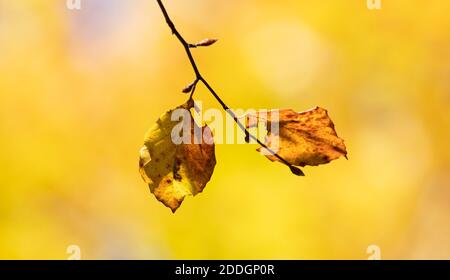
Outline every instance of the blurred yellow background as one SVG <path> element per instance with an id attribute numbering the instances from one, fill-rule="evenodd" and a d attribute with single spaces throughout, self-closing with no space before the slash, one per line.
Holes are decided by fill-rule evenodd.
<path id="1" fill-rule="evenodd" d="M 169 13 L 182 34 L 194 42 L 209 37 L 221 39 L 214 46 L 193 51 L 203 74 L 232 108 L 291 108 L 301 111 L 318 105 L 328 109 L 340 136 L 346 140 L 350 160 L 341 159 L 324 166 L 305 168 L 306 178 L 293 176 L 284 165 L 270 162 L 257 153 L 254 145 L 220 145 L 216 147 L 217 165 L 212 179 L 202 194 L 186 200 L 175 215 L 154 198 L 138 173 L 138 154 L 145 132 L 163 112 L 184 102 L 186 98 L 180 91 L 194 76 L 181 45 L 170 33 L 155 0 L 81 0 L 81 10 L 68 10 L 65 0 L 38 0 L 14 1 L 0 0 L 0 259 L 67 259 L 66 248 L 73 243 L 81 248 L 81 259 L 229 259 L 368 259 L 367 247 L 373 244 L 379 246 L 382 259 L 450 258 L 450 34 L 449 1 L 382 0 L 382 10 L 368 10 L 365 0 L 284 1 L 238 0 L 220 1 L 196 0 L 164 0 Z M 221 108 L 201 85 L 196 94 L 206 108 Z"/>

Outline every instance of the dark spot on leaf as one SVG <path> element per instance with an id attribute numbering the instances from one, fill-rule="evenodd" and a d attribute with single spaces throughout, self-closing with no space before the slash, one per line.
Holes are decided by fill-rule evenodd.
<path id="1" fill-rule="evenodd" d="M 173 166 L 173 171 L 172 169 L 174 179 L 178 181 L 181 181 L 182 177 L 178 174 L 179 168 L 180 170 L 181 161 L 178 157 L 175 161 L 174 165 Z"/>
<path id="2" fill-rule="evenodd" d="M 174 173 L 174 179 L 178 181 L 181 181 L 182 179 L 181 175 L 177 174 L 179 173 Z"/>

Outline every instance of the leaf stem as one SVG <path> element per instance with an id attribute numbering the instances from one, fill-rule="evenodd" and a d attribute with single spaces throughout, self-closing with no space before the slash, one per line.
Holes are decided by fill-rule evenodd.
<path id="1" fill-rule="evenodd" d="M 249 133 L 248 129 L 242 124 L 234 113 L 219 96 L 209 83 L 202 76 L 196 63 L 191 51 L 193 44 L 189 44 L 183 37 L 176 28 L 174 24 L 169 16 L 165 7 L 161 0 L 156 0 L 162 12 L 164 17 L 167 24 L 171 30 L 172 34 L 178 39 L 183 46 L 196 76 L 196 81 L 202 82 L 209 91 L 227 113 L 231 116 L 238 126 L 245 134 L 246 140 L 252 139 L 271 154 L 280 160 L 281 162 L 289 167 L 292 173 L 299 176 L 305 176 L 301 169 L 292 165 L 286 160 L 253 135 Z M 195 84 L 191 93 L 190 97 L 191 99 L 195 89 Z"/>

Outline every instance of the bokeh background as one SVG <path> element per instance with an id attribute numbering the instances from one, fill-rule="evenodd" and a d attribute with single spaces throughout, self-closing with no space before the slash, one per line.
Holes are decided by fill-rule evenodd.
<path id="1" fill-rule="evenodd" d="M 184 52 L 165 24 L 155 0 L 81 0 L 81 10 L 68 10 L 65 0 L 0 1 L 0 259 L 67 259 L 66 249 L 71 243 L 81 247 L 81 259 L 368 259 L 368 245 L 378 245 L 383 259 L 429 259 L 450 258 L 450 18 L 450 1 L 382 0 L 382 10 L 368 10 L 366 0 L 282 1 L 240 0 L 219 1 L 197 0 L 184 1 L 166 0 L 166 7 L 182 34 L 193 42 L 209 37 L 221 39 L 212 47 L 193 51 L 203 74 L 232 108 L 291 108 L 300 111 L 319 105 L 328 109 L 340 136 L 346 140 L 350 160 L 341 159 L 324 166 L 304 169 L 308 177 L 295 177 L 282 165 L 268 161 L 255 151 L 255 145 L 217 145 L 216 150 L 218 162 L 212 179 L 202 194 L 186 200 L 175 215 L 153 197 L 138 173 L 138 154 L 145 132 L 161 113 L 185 101 L 186 97 L 180 91 L 194 77 Z M 220 108 L 204 88 L 199 87 L 195 98 L 202 100 L 205 108 Z"/>

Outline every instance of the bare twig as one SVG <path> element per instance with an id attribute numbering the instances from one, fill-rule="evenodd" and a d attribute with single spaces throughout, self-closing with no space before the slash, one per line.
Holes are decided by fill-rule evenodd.
<path id="1" fill-rule="evenodd" d="M 213 96 L 220 104 L 227 113 L 231 116 L 238 126 L 245 134 L 245 138 L 248 143 L 251 139 L 255 141 L 271 154 L 277 158 L 283 163 L 289 167 L 292 172 L 296 175 L 301 176 L 305 176 L 301 169 L 291 164 L 286 160 L 253 135 L 249 133 L 248 129 L 241 123 L 233 111 L 228 107 L 211 86 L 204 78 L 201 74 L 199 70 L 191 52 L 191 48 L 195 46 L 206 46 L 211 44 L 215 42 L 209 41 L 208 43 L 202 42 L 196 44 L 192 44 L 188 43 L 178 31 L 175 26 L 168 14 L 164 5 L 161 0 L 156 0 L 164 16 L 166 22 L 172 32 L 180 42 L 183 46 L 187 55 L 191 65 L 194 71 L 196 78 L 186 89 L 190 87 L 188 92 L 191 93 L 190 97 L 191 99 L 196 87 L 198 82 L 202 82 L 209 91 Z"/>

